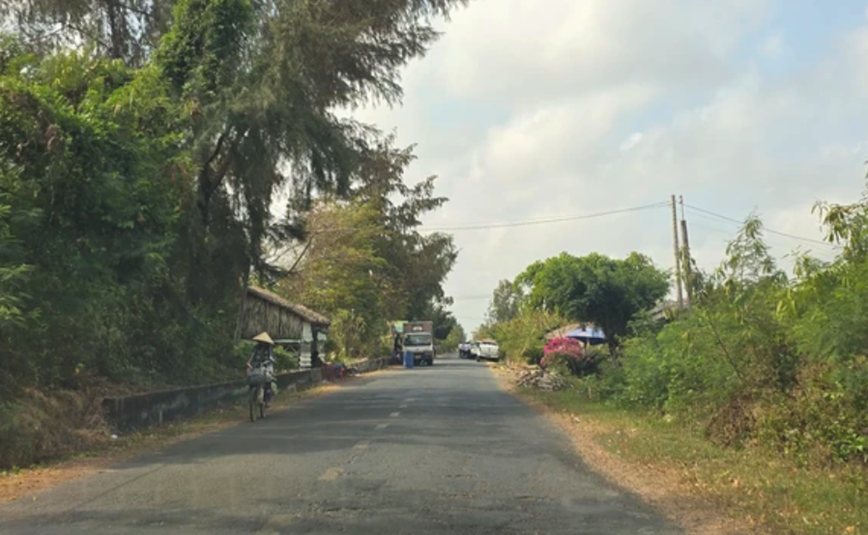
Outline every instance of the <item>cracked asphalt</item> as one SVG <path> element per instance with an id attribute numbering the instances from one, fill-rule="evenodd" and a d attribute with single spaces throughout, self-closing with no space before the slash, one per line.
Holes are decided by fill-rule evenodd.
<path id="1" fill-rule="evenodd" d="M 368 534 L 674 534 L 682 532 L 630 494 L 590 471 L 575 453 L 569 440 L 534 410 L 499 388 L 495 376 L 485 365 L 452 357 L 439 358 L 431 368 L 396 369 L 355 380 L 329 396 L 311 397 L 255 423 L 247 423 L 187 441 L 102 472 L 62 484 L 56 488 L 0 506 L 0 533 L 11 535 L 40 534 Z"/>

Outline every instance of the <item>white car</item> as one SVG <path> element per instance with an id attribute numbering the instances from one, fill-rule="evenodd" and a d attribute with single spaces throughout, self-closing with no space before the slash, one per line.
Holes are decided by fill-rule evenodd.
<path id="1" fill-rule="evenodd" d="M 473 351 L 473 355 L 477 361 L 488 360 L 499 360 L 500 356 L 499 351 L 499 347 L 496 342 L 488 340 L 477 343 Z"/>

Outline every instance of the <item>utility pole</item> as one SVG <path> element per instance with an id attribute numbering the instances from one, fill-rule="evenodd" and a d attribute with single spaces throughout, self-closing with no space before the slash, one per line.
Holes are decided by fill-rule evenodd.
<path id="1" fill-rule="evenodd" d="M 684 305 L 682 289 L 681 276 L 680 255 L 678 233 L 678 226 L 676 200 L 674 193 L 671 197 L 672 220 L 673 230 L 673 241 L 675 264 L 676 287 L 677 303 L 680 310 Z"/>
<path id="2" fill-rule="evenodd" d="M 679 196 L 679 202 L 681 206 L 681 233 L 683 248 L 683 253 L 682 264 L 684 271 L 684 284 L 686 292 L 688 305 L 692 306 L 693 300 L 693 285 L 692 266 L 689 241 L 688 229 L 685 214 L 683 196 Z"/>

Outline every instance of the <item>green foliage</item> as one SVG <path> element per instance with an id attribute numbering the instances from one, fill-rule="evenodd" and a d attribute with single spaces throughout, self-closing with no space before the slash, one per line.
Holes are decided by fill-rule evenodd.
<path id="1" fill-rule="evenodd" d="M 489 306 L 488 313 L 489 321 L 493 323 L 501 323 L 509 321 L 516 317 L 520 312 L 524 297 L 522 287 L 515 284 L 508 280 L 501 280 L 494 290 L 491 302 Z"/>
<path id="2" fill-rule="evenodd" d="M 231 89 L 235 81 L 234 77 L 238 72 L 244 42 L 253 28 L 253 7 L 249 0 L 179 0 L 174 8 L 174 23 L 172 28 L 163 38 L 159 51 L 159 58 L 165 75 L 176 90 L 187 98 L 195 98 L 206 103 L 218 97 L 221 90 Z"/>
<path id="3" fill-rule="evenodd" d="M 296 354 L 283 348 L 283 347 L 278 346 L 274 348 L 273 353 L 275 360 L 275 369 L 277 372 L 281 372 L 299 369 L 299 359 Z"/>
<path id="4" fill-rule="evenodd" d="M 436 350 L 439 354 L 456 352 L 460 343 L 463 343 L 466 339 L 466 335 L 462 326 L 457 324 L 451 329 L 447 337 L 444 339 L 436 341 Z"/>
<path id="5" fill-rule="evenodd" d="M 362 151 L 360 165 L 354 175 L 355 186 L 351 200 L 327 199 L 296 217 L 304 224 L 308 242 L 300 248 L 290 246 L 291 273 L 277 284 L 278 291 L 332 317 L 350 313 L 358 323 L 352 337 L 337 344 L 336 352 L 350 357 L 374 355 L 385 350 L 381 342 L 387 322 L 395 318 L 410 320 L 432 320 L 436 340 L 446 340 L 458 323 L 445 307 L 452 302 L 444 295 L 442 284 L 455 262 L 457 255 L 451 236 L 439 234 L 423 235 L 418 231 L 423 213 L 439 208 L 447 199 L 433 195 L 433 177 L 410 188 L 404 184 L 403 173 L 413 158 L 411 149 L 394 149 L 391 136 Z"/>
<path id="6" fill-rule="evenodd" d="M 360 343 L 347 343 L 342 351 L 355 354 L 371 351 L 384 319 L 439 306 L 444 337 L 451 327 L 441 283 L 456 259 L 451 237 L 417 233 L 419 215 L 446 202 L 433 195 L 433 178 L 406 188 L 401 173 L 412 156 L 411 149 L 396 149 L 372 127 L 338 118 L 332 110 L 376 97 L 393 102 L 401 95 L 398 74 L 405 63 L 422 54 L 436 36 L 427 17 L 446 14 L 459 0 L 322 2 L 215 0 L 69 2 L 17 1 L 0 15 L 6 28 L 16 25 L 19 35 L 0 39 L 0 363 L 0 399 L 15 398 L 27 386 L 76 388 L 90 375 L 141 383 L 188 383 L 237 376 L 239 355 L 232 348 L 240 288 L 252 277 L 266 284 L 279 280 L 285 273 L 267 257 L 269 243 L 294 244 L 305 238 L 314 197 L 355 198 L 346 220 L 362 227 L 343 244 L 342 265 L 323 270 L 323 282 L 334 282 L 344 295 L 329 287 L 312 286 L 310 298 L 329 312 L 343 310 L 362 318 Z M 276 222 L 270 212 L 278 193 L 290 193 L 289 220 Z M 56 28 L 57 39 L 47 39 L 42 28 Z M 70 41 L 85 53 L 62 48 Z M 391 206 L 385 199 L 404 199 Z"/>
<path id="7" fill-rule="evenodd" d="M 563 252 L 558 256 L 532 264 L 516 280 L 515 284 L 528 290 L 528 306 L 558 313 L 574 321 L 593 322 L 605 332 L 611 348 L 616 347 L 620 338 L 626 335 L 628 323 L 641 312 L 654 306 L 668 292 L 669 284 L 667 275 L 655 267 L 649 258 L 634 252 L 623 260 L 612 259 L 595 253 L 584 257 L 575 257 Z"/>
<path id="8" fill-rule="evenodd" d="M 761 444 L 795 457 L 799 462 L 823 464 L 832 461 L 868 463 L 868 419 L 865 415 L 868 402 L 866 354 L 868 347 L 863 328 L 868 316 L 862 305 L 868 286 L 868 271 L 856 245 L 829 266 L 802 255 L 797 263 L 795 280 L 789 281 L 774 263 L 762 238 L 762 225 L 753 215 L 727 250 L 728 255 L 718 271 L 708 278 L 706 287 L 691 310 L 673 319 L 660 329 L 644 323 L 626 343 L 618 369 L 603 371 L 611 376 L 607 393 L 617 403 L 654 408 L 672 414 L 686 414 L 703 423 L 708 438 L 729 446 Z M 861 241 L 860 230 L 845 234 Z M 862 219 L 849 212 L 857 226 Z"/>
<path id="9" fill-rule="evenodd" d="M 10 227 L 10 221 L 14 216 L 11 205 L 2 203 L 8 198 L 7 194 L 0 193 L 0 334 L 6 329 L 22 326 L 26 318 L 24 303 L 27 296 L 22 291 L 22 287 L 26 282 L 30 267 L 22 262 L 22 256 L 19 243 L 15 240 Z"/>
<path id="10" fill-rule="evenodd" d="M 329 341 L 332 347 L 331 356 L 333 360 L 346 361 L 369 356 L 364 353 L 369 342 L 362 335 L 365 326 L 365 321 L 363 317 L 350 310 L 341 309 L 336 312 L 332 319 L 332 324 L 329 331 Z"/>
<path id="11" fill-rule="evenodd" d="M 237 369 L 244 369 L 245 365 L 253 353 L 257 343 L 249 340 L 240 340 L 233 345 L 232 352 L 233 362 L 237 364 Z"/>
<path id="12" fill-rule="evenodd" d="M 509 321 L 491 326 L 486 330 L 475 333 L 477 339 L 492 337 L 497 340 L 500 349 L 509 361 L 533 364 L 539 364 L 544 355 L 545 335 L 552 330 L 565 324 L 567 322 L 555 314 L 549 312 L 530 309 L 526 309 L 513 319 Z"/>
<path id="13" fill-rule="evenodd" d="M 96 374 L 118 379 L 149 381 L 159 376 L 180 382 L 220 372 L 205 355 L 221 348 L 210 331 L 224 319 L 216 316 L 205 322 L 193 319 L 197 313 L 178 303 L 169 266 L 175 245 L 179 201 L 188 189 L 177 177 L 184 169 L 184 155 L 178 148 L 179 136 L 172 131 L 176 110 L 164 92 L 165 86 L 152 68 L 134 72 L 115 62 L 69 54 L 39 60 L 32 55 L 8 59 L 9 67 L 0 77 L 0 187 L 11 204 L 4 223 L 3 262 L 14 262 L 4 279 L 26 297 L 28 322 L 3 329 L 2 361 L 16 384 L 74 384 L 78 375 Z M 200 362 L 183 364 L 183 355 L 203 357 Z M 2 396 L 16 386 L 4 383 Z"/>

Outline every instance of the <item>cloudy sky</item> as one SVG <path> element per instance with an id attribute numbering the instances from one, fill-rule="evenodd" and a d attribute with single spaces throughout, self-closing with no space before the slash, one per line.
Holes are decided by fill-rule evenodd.
<path id="1" fill-rule="evenodd" d="M 823 237 L 810 207 L 818 200 L 845 202 L 857 200 L 863 191 L 868 151 L 868 0 L 475 0 L 442 26 L 444 35 L 425 58 L 410 65 L 404 75 L 405 97 L 402 107 L 363 109 L 356 116 L 398 133 L 401 144 L 417 143 L 418 160 L 407 173 L 410 183 L 431 174 L 439 175 L 438 192 L 452 199 L 447 207 L 425 221 L 433 229 L 577 216 L 666 202 L 670 194 L 683 195 L 688 205 L 739 220 L 755 209 L 770 230 L 811 239 Z M 579 256 L 595 251 L 621 257 L 635 250 L 650 255 L 663 269 L 672 267 L 671 214 L 666 207 L 546 224 L 454 231 L 461 255 L 446 287 L 456 301 L 453 311 L 467 330 L 483 321 L 489 296 L 498 279 L 513 278 L 530 263 L 565 251 Z M 702 267 L 715 267 L 738 225 L 696 210 L 687 210 L 693 253 Z M 798 246 L 827 259 L 835 253 L 830 247 L 775 234 L 767 239 L 781 257 Z"/>

